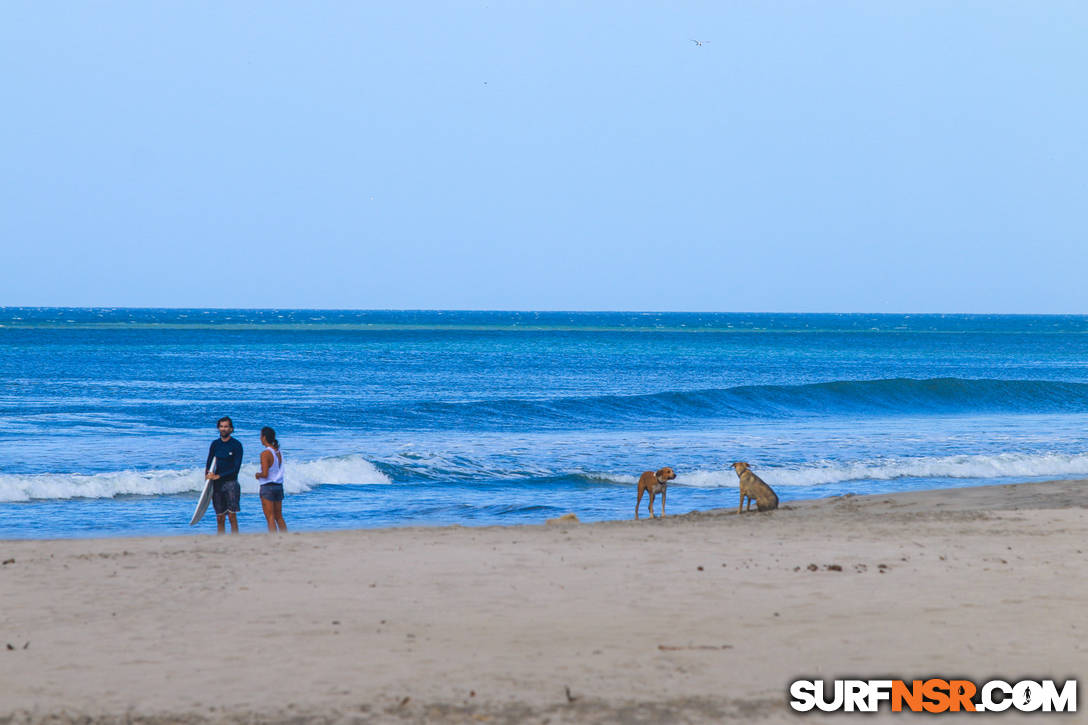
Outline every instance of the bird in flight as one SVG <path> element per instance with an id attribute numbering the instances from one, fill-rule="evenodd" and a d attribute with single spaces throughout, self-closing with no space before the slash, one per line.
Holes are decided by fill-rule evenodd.
<path id="1" fill-rule="evenodd" d="M 695 43 L 698 47 L 702 47 L 705 44 L 711 42 L 709 41 L 700 41 L 695 39 L 691 39 L 691 42 Z"/>

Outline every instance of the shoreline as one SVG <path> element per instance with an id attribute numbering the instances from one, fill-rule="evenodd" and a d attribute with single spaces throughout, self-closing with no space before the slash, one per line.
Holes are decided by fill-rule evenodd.
<path id="1" fill-rule="evenodd" d="M 968 679 L 1074 677 L 1088 655 L 1079 614 L 1088 593 L 1084 551 L 1088 550 L 1088 480 L 1065 480 L 790 501 L 774 512 L 736 515 L 735 508 L 688 513 L 655 520 L 470 527 L 459 525 L 301 532 L 278 537 L 209 535 L 0 541 L 0 588 L 0 723 L 74 722 L 83 716 L 115 722 L 613 722 L 618 721 L 793 722 L 787 703 L 788 682 L 803 678 L 957 675 Z"/>
<path id="2" fill-rule="evenodd" d="M 780 510 L 802 509 L 823 501 L 846 499 L 866 500 L 891 497 L 908 499 L 960 491 L 990 491 L 1015 487 L 1021 492 L 1036 487 L 1048 488 L 1065 484 L 1088 484 L 1088 478 L 1063 478 L 1043 481 L 1008 482 L 881 493 L 839 493 L 817 498 L 791 499 L 781 503 Z M 409 524 L 394 524 L 382 526 L 289 530 L 289 534 L 313 534 L 394 531 L 427 531 L 447 529 L 516 529 L 546 526 L 552 519 L 530 522 L 463 524 L 459 523 Z M 206 526 L 213 513 L 209 510 L 200 526 L 183 532 L 135 533 L 128 535 L 91 535 L 70 537 L 8 538 L 0 537 L 0 545 L 15 542 L 110 541 L 134 541 L 216 536 L 214 530 L 209 531 Z M 708 516 L 727 516 L 736 514 L 736 508 L 727 506 L 687 511 L 679 514 L 669 514 L 667 518 L 685 520 Z M 953 506 L 974 502 L 993 510 L 997 507 L 1010 507 L 1013 503 L 999 503 L 984 494 L 962 496 L 964 501 Z M 634 520 L 633 515 L 625 518 L 580 520 L 574 522 L 584 526 L 616 524 Z M 240 534 L 246 536 L 267 534 L 264 528 L 243 530 Z M 1018 506 L 1030 504 L 1030 496 L 1019 496 L 1012 499 Z M 256 492 L 243 492 L 244 500 L 250 503 L 257 500 Z M 645 499 L 640 514 L 642 519 L 648 519 Z M 949 503 L 941 503 L 936 507 L 944 509 Z M 260 527 L 264 526 L 263 519 L 258 522 Z M 659 499 L 654 511 L 659 509 Z M 11 502 L 19 504 L 34 502 Z M 628 488 L 635 489 L 633 484 Z"/>

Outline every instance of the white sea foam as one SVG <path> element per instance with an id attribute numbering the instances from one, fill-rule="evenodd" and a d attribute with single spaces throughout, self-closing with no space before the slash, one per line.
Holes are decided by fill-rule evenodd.
<path id="1" fill-rule="evenodd" d="M 34 499 L 97 498 L 108 498 L 119 495 L 167 495 L 199 490 L 203 487 L 202 468 L 183 470 L 121 471 L 86 475 L 76 474 L 0 474 L 0 502 L 25 501 Z M 302 462 L 285 461 L 285 488 L 288 493 L 299 493 L 321 484 L 388 484 L 391 480 L 361 455 L 347 455 Z M 258 470 L 255 465 L 244 465 L 239 476 L 243 493 L 256 493 L 259 487 L 254 475 Z"/>
<path id="2" fill-rule="evenodd" d="M 815 487 L 851 481 L 869 480 L 920 479 L 984 479 L 1088 476 L 1088 454 L 1009 454 L 902 458 L 837 463 L 827 462 L 789 467 L 753 467 L 754 471 L 773 486 L 798 487 Z M 706 488 L 737 488 L 738 478 L 730 466 L 721 470 L 698 470 L 679 473 L 675 484 Z"/>
<path id="3" fill-rule="evenodd" d="M 592 481 L 598 481 L 608 483 L 631 484 L 637 484 L 639 477 L 631 474 L 621 474 L 601 472 L 587 472 L 579 474 Z"/>

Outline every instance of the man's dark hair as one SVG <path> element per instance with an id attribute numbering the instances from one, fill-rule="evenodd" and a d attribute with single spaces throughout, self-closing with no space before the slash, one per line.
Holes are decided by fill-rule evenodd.
<path id="1" fill-rule="evenodd" d="M 232 419 L 228 416 L 224 416 L 217 421 L 217 428 L 220 423 L 225 422 L 229 423 L 233 429 L 233 426 L 234 428 Z"/>

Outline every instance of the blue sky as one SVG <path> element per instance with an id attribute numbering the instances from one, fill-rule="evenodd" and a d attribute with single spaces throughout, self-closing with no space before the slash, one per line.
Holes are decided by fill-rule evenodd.
<path id="1" fill-rule="evenodd" d="M 1088 123 L 1088 5 L 1072 2 L 443 2 L 13 2 L 0 4 L 0 67 L 5 109 L 0 116 L 0 305 L 914 312 L 1088 312 Z"/>

